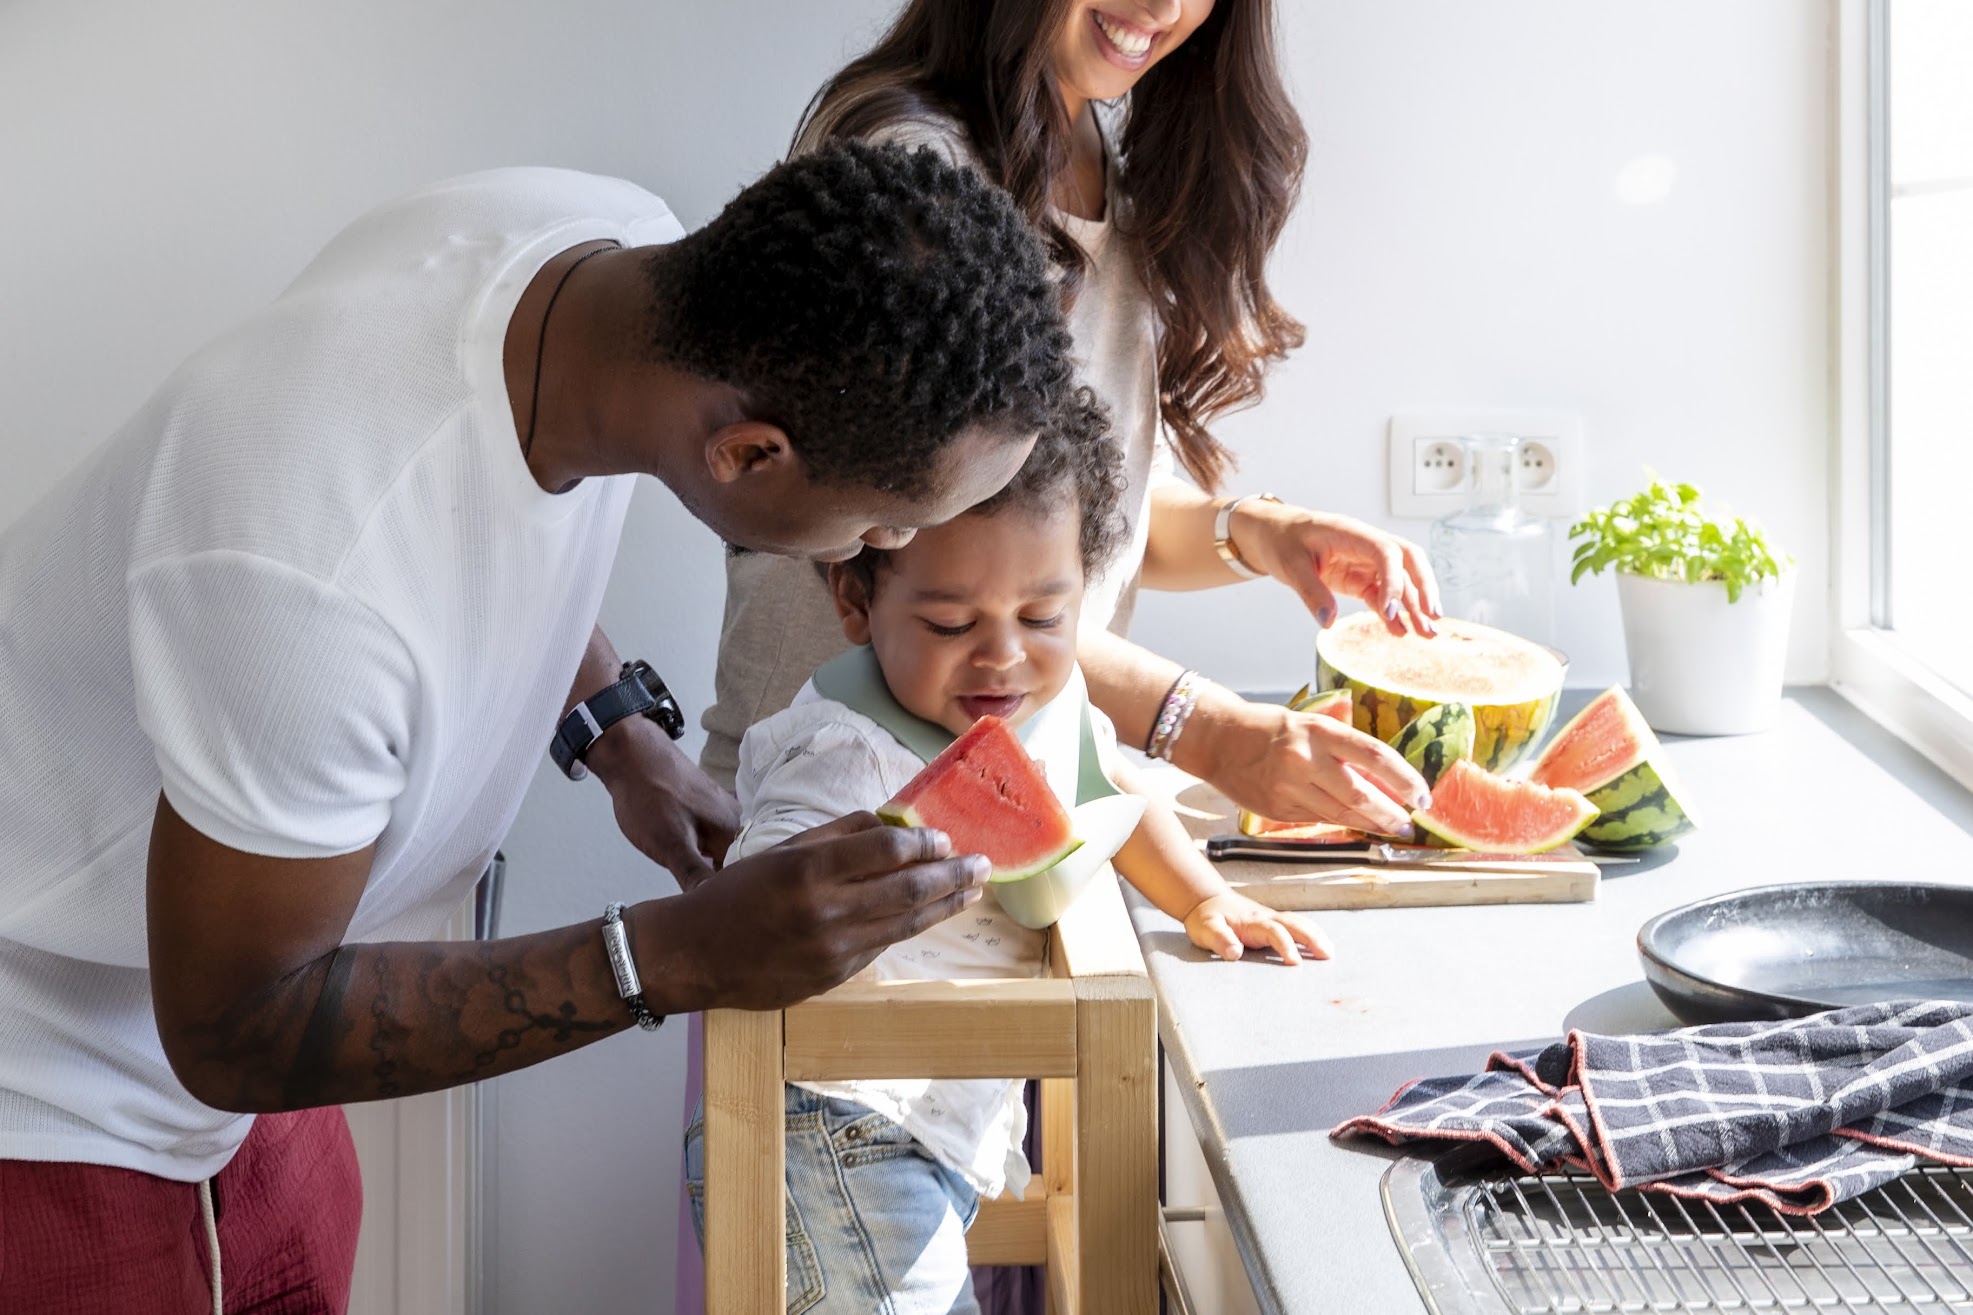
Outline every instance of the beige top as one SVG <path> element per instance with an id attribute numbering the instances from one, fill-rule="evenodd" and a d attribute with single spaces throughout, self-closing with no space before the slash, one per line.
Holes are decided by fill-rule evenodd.
<path id="1" fill-rule="evenodd" d="M 1128 627 L 1146 542 L 1150 489 L 1176 477 L 1169 447 L 1161 438 L 1156 379 L 1156 316 L 1127 245 L 1115 232 L 1111 213 L 1096 221 L 1058 212 L 1058 219 L 1091 258 L 1069 320 L 1079 375 L 1109 408 L 1113 435 L 1124 445 L 1127 488 L 1122 507 L 1129 529 L 1127 544 L 1105 574 L 1090 582 L 1080 623 L 1085 633 L 1107 626 L 1121 635 Z M 715 682 L 715 701 L 701 719 L 708 738 L 700 763 L 712 778 L 731 788 L 737 771 L 739 740 L 749 726 L 787 707 L 815 668 L 849 648 L 825 586 L 812 562 L 745 551 L 727 555 L 727 591 Z M 879 133 L 877 139 L 907 146 L 929 146 L 961 166 L 975 163 L 960 126 L 945 118 L 903 120 Z M 1112 133 L 1099 116 L 1109 162 L 1108 197 L 1119 196 Z"/>

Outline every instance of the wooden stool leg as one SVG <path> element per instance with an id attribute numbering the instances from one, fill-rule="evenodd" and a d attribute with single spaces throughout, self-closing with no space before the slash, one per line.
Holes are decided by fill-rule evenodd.
<path id="1" fill-rule="evenodd" d="M 754 1315 L 786 1309 L 783 1013 L 730 1010 L 707 1011 L 704 1029 L 705 1282 L 707 1315 Z"/>
<path id="2" fill-rule="evenodd" d="M 1075 1110 L 1076 1315 L 1145 1315 L 1158 1309 L 1158 1233 L 1155 1004 L 1147 981 L 1140 976 L 1077 978 L 1079 1055 Z"/>
<path id="3" fill-rule="evenodd" d="M 1075 1308 L 1076 1274 L 1074 1198 L 1075 1180 L 1075 1104 L 1076 1082 L 1072 1077 L 1041 1080 L 1039 1113 L 1042 1123 L 1042 1172 L 1045 1210 L 1044 1229 L 1045 1260 L 1044 1287 L 1045 1315 L 1069 1315 Z"/>

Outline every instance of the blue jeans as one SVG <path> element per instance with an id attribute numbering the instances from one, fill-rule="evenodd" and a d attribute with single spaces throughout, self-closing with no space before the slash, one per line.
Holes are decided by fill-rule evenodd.
<path id="1" fill-rule="evenodd" d="M 977 1315 L 964 1236 L 978 1212 L 979 1197 L 964 1179 L 932 1158 L 901 1126 L 859 1104 L 786 1087 L 787 1315 Z M 684 1155 L 689 1199 L 702 1246 L 704 1238 L 703 1105 L 687 1129 Z"/>

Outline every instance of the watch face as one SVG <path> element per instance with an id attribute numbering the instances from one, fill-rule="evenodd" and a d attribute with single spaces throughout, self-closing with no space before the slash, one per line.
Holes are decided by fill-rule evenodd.
<path id="1" fill-rule="evenodd" d="M 685 731 L 683 711 L 663 680 L 647 662 L 640 659 L 625 664 L 624 676 L 636 678 L 653 700 L 653 706 L 645 711 L 645 715 L 659 724 L 673 740 L 681 739 Z"/>

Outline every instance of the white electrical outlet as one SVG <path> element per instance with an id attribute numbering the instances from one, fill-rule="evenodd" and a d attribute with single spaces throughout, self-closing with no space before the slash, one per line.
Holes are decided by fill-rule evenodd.
<path id="1" fill-rule="evenodd" d="M 1388 438 L 1391 515 L 1402 518 L 1435 519 L 1464 507 L 1469 474 L 1460 436 L 1478 433 L 1505 433 L 1521 436 L 1520 465 L 1521 506 L 1532 514 L 1570 520 L 1582 514 L 1586 459 L 1581 416 L 1548 412 L 1470 412 L 1411 413 L 1391 417 Z"/>

